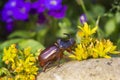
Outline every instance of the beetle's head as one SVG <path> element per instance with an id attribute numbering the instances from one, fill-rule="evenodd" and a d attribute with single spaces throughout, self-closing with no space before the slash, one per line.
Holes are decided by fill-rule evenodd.
<path id="1" fill-rule="evenodd" d="M 69 41 L 70 44 L 73 45 L 75 44 L 75 40 L 72 38 L 70 38 Z"/>
<path id="2" fill-rule="evenodd" d="M 69 48 L 75 44 L 75 40 L 73 38 L 72 39 L 70 35 L 65 33 L 66 36 L 67 34 L 68 39 L 66 40 L 58 39 L 57 42 L 57 46 L 62 49 L 66 49 Z"/>
<path id="3" fill-rule="evenodd" d="M 70 34 L 64 33 L 64 35 L 67 35 L 69 44 L 72 45 L 76 44 L 75 43 L 74 37 L 73 39 Z"/>

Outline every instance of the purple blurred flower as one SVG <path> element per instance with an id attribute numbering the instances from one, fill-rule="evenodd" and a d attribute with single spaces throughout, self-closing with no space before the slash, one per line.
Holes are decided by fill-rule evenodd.
<path id="1" fill-rule="evenodd" d="M 65 17 L 66 9 L 67 11 L 67 6 L 62 6 L 60 9 L 56 10 L 50 10 L 48 13 L 48 15 L 53 16 L 55 18 L 60 19 L 64 17 Z"/>
<path id="2" fill-rule="evenodd" d="M 45 12 L 47 12 L 48 15 L 58 19 L 60 19 L 64 17 L 67 9 L 67 7 L 62 5 L 62 0 L 38 0 L 32 3 L 27 1 L 27 2 L 24 0 L 7 0 L 9 1 L 5 4 L 3 9 L 1 13 L 2 20 L 6 22 L 7 24 L 9 23 L 8 27 L 9 25 L 10 27 L 10 23 L 13 22 L 15 21 L 13 20 L 27 20 L 29 16 L 29 14 L 30 10 L 32 14 L 33 12 L 38 14 L 38 23 L 44 23 L 46 20 L 45 16 L 42 14 Z"/>
<path id="3" fill-rule="evenodd" d="M 44 12 L 46 10 L 57 10 L 61 8 L 62 6 L 62 0 L 39 0 L 35 2 L 32 4 L 32 9 L 34 9 L 39 13 Z"/>
<path id="4" fill-rule="evenodd" d="M 61 8 L 62 6 L 62 0 L 45 0 L 45 7 L 49 10 L 57 10 Z"/>
<path id="5" fill-rule="evenodd" d="M 28 2 L 24 3 L 23 3 L 18 7 L 16 7 L 16 10 L 13 10 L 14 14 L 13 15 L 16 20 L 24 20 L 28 19 L 29 13 L 31 6 L 32 5 Z"/>
<path id="6" fill-rule="evenodd" d="M 82 14 L 80 17 L 80 21 L 83 25 L 86 21 L 87 23 L 87 18 L 85 14 Z"/>
<path id="7" fill-rule="evenodd" d="M 34 10 L 38 13 L 40 13 L 45 11 L 45 5 L 44 4 L 45 0 L 39 0 L 35 2 L 32 4 L 32 6 L 33 12 Z"/>
<path id="8" fill-rule="evenodd" d="M 11 10 L 5 9 L 3 10 L 2 11 L 1 16 L 3 21 L 8 22 L 12 22 L 13 21 L 12 14 L 13 16 L 13 12 Z"/>
<path id="9" fill-rule="evenodd" d="M 12 19 L 19 20 L 24 20 L 28 19 L 28 14 L 30 10 L 31 7 L 29 6 L 31 5 L 30 2 L 25 2 L 22 0 L 9 0 L 5 5 L 3 9 L 2 14 L 3 21 L 8 22 L 14 20 Z"/>

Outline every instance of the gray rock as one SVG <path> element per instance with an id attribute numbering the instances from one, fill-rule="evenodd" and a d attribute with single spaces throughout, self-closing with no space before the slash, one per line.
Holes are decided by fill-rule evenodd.
<path id="1" fill-rule="evenodd" d="M 58 67 L 54 66 L 54 67 L 47 69 L 46 72 L 43 72 L 39 73 L 38 77 L 37 75 L 37 80 L 120 80 L 120 58 L 104 59 L 100 58 L 102 59 L 92 59 L 81 61 L 73 61 L 67 62 L 63 64 L 62 63 L 60 67 Z"/>

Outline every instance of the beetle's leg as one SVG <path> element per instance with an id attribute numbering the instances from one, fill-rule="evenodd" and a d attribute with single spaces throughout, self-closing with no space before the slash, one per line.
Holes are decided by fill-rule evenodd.
<path id="1" fill-rule="evenodd" d="M 71 49 L 72 48 L 68 48 L 66 51 L 72 54 L 74 54 Z"/>
<path id="2" fill-rule="evenodd" d="M 63 56 L 62 52 L 60 52 L 57 57 L 57 61 L 58 63 L 57 67 L 60 67 L 60 61 Z"/>
<path id="3" fill-rule="evenodd" d="M 60 62 L 61 58 L 58 58 L 57 60 L 58 64 L 57 67 L 60 67 Z"/>
<path id="4" fill-rule="evenodd" d="M 47 61 L 47 64 L 43 67 L 42 71 L 45 72 L 46 69 L 51 62 L 50 60 L 48 63 Z"/>

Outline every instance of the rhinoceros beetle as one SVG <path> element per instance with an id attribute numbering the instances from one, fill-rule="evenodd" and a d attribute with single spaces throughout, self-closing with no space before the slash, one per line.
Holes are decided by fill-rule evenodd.
<path id="1" fill-rule="evenodd" d="M 45 71 L 49 64 L 55 61 L 61 62 L 60 61 L 60 60 L 63 56 L 63 53 L 66 49 L 66 51 L 71 52 L 71 49 L 74 44 L 75 44 L 75 40 L 74 39 L 69 36 L 71 35 L 66 34 L 64 34 L 68 36 L 68 39 L 67 40 L 59 39 L 51 46 L 47 48 L 42 51 L 41 52 L 38 57 L 39 62 L 40 66 L 44 69 L 42 70 Z"/>

